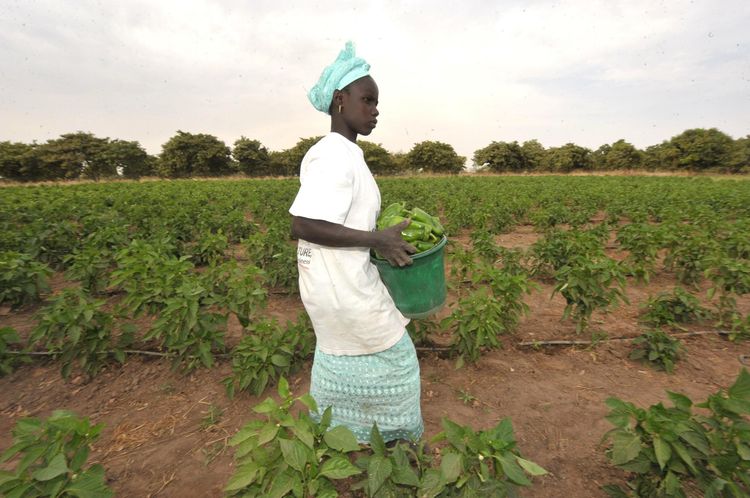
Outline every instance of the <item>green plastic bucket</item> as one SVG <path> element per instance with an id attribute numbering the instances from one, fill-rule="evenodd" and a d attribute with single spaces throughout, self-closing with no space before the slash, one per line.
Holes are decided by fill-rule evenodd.
<path id="1" fill-rule="evenodd" d="M 446 290 L 444 260 L 444 248 L 448 239 L 444 236 L 433 248 L 412 256 L 413 263 L 409 266 L 401 267 L 392 266 L 388 261 L 371 257 L 371 261 L 375 264 L 384 283 L 400 312 L 406 317 L 417 319 L 424 318 L 437 312 L 444 306 L 446 299 Z"/>

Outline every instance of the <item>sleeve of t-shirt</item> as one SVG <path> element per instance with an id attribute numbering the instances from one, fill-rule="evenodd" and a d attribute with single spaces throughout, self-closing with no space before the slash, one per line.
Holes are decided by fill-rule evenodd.
<path id="1" fill-rule="evenodd" d="M 347 217 L 352 203 L 353 187 L 353 172 L 345 157 L 333 154 L 323 154 L 311 150 L 311 155 L 303 160 L 300 176 L 300 188 L 294 201 L 288 212 L 293 215 L 313 219 L 322 220 L 338 224 L 343 224 Z"/>

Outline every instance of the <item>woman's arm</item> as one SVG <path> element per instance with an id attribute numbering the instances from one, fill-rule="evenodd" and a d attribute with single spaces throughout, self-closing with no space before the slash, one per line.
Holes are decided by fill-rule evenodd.
<path id="1" fill-rule="evenodd" d="M 400 233 L 411 221 L 407 220 L 398 225 L 379 231 L 366 231 L 353 229 L 337 224 L 326 221 L 294 216 L 293 215 L 291 228 L 293 237 L 301 239 L 317 244 L 333 247 L 367 247 L 376 250 L 378 254 L 388 260 L 392 265 L 401 267 L 411 264 L 412 260 L 409 255 L 417 251 L 415 247 L 403 240 Z"/>

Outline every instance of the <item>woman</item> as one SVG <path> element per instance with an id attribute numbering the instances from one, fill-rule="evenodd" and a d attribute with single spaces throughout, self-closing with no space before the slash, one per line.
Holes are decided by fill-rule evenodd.
<path id="1" fill-rule="evenodd" d="M 417 440 L 423 431 L 420 403 L 419 366 L 413 344 L 405 328 L 409 320 L 398 311 L 369 258 L 370 249 L 374 249 L 393 265 L 404 266 L 411 263 L 410 255 L 417 250 L 402 239 L 400 233 L 409 221 L 382 231 L 374 231 L 381 200 L 378 187 L 356 142 L 358 135 L 369 135 L 377 124 L 378 87 L 369 73 L 369 65 L 356 55 L 350 41 L 333 63 L 326 68 L 308 96 L 315 108 L 330 115 L 330 132 L 309 150 L 301 164 L 300 189 L 289 211 L 292 216 L 292 235 L 298 239 L 298 263 L 301 298 L 313 324 L 317 341 L 312 371 L 310 392 L 322 410 L 332 406 L 332 426 L 345 425 L 363 442 L 368 442 L 375 421 L 385 441 L 400 439 Z"/>

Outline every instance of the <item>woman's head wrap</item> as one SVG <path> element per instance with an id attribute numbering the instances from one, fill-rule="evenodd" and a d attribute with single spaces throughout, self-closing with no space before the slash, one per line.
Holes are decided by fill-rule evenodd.
<path id="1" fill-rule="evenodd" d="M 330 107 L 335 90 L 341 90 L 349 84 L 354 81 L 369 74 L 370 65 L 363 59 L 355 56 L 355 50 L 352 42 L 348 41 L 345 47 L 339 54 L 335 61 L 324 69 L 318 81 L 315 85 L 308 93 L 308 98 L 314 107 L 319 111 L 329 114 Z"/>

